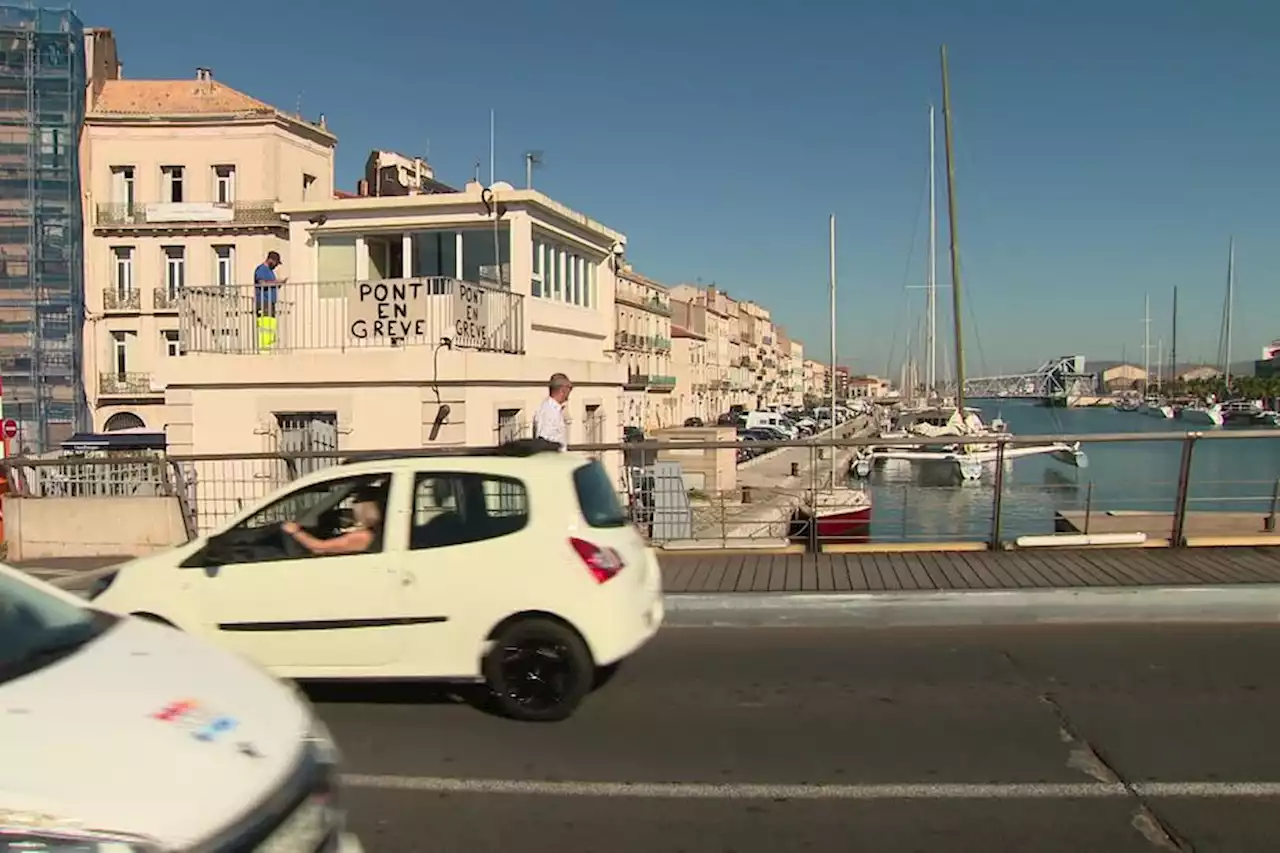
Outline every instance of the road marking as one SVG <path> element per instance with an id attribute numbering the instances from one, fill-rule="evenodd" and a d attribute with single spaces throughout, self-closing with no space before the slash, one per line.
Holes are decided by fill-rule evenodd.
<path id="1" fill-rule="evenodd" d="M 511 780 L 387 775 L 345 774 L 342 780 L 347 787 L 388 791 L 409 791 L 429 793 L 494 794 L 576 797 L 670 799 L 774 800 L 779 799 L 824 800 L 923 800 L 1078 799 L 1125 798 L 1131 794 L 1119 783 L 1084 782 L 1080 783 L 924 783 L 841 785 L 673 783 Z M 1280 782 L 1168 782 L 1135 784 L 1133 788 L 1139 794 L 1151 797 L 1214 798 L 1249 798 L 1280 797 Z"/>

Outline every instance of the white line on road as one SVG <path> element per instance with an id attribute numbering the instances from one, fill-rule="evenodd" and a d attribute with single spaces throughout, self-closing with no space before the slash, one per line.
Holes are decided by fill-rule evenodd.
<path id="1" fill-rule="evenodd" d="M 671 783 L 513 780 L 351 774 L 343 775 L 343 783 L 351 788 L 432 793 L 531 795 L 542 796 L 620 798 L 758 800 L 763 799 L 854 800 L 1090 799 L 1127 797 L 1130 793 L 1119 783 L 928 783 L 840 785 Z M 1134 784 L 1134 792 L 1147 797 L 1219 798 L 1247 798 L 1280 797 L 1280 782 L 1165 782 Z"/>

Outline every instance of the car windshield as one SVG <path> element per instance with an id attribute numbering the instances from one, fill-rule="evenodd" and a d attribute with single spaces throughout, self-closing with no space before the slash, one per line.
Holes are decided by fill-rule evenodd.
<path id="1" fill-rule="evenodd" d="M 605 470 L 598 461 L 593 461 L 575 470 L 573 476 L 574 484 L 583 516 L 591 527 L 622 527 L 629 523 L 628 516 L 619 499 Z"/>
<path id="2" fill-rule="evenodd" d="M 51 664 L 67 656 L 102 633 L 113 620 L 94 611 L 76 606 L 42 590 L 36 585 L 25 582 L 12 573 L 16 570 L 0 568 L 0 684 Z"/>

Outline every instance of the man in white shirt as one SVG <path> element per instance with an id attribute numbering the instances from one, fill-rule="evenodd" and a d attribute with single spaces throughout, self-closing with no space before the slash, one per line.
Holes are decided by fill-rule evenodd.
<path id="1" fill-rule="evenodd" d="M 568 444 L 567 428 L 563 410 L 572 390 L 572 383 L 564 373 L 556 373 L 549 379 L 549 396 L 540 406 L 535 413 L 533 421 L 534 438 L 542 439 L 559 445 L 562 450 L 567 450 Z"/>

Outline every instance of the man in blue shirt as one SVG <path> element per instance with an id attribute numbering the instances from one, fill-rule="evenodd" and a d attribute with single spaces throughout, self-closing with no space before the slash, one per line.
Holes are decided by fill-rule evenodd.
<path id="1" fill-rule="evenodd" d="M 287 279 L 277 277 L 275 270 L 281 265 L 281 259 L 279 253 L 271 250 L 266 257 L 265 261 L 254 270 L 255 298 L 255 303 L 258 316 L 275 316 L 279 285 L 285 283 Z"/>
<path id="2" fill-rule="evenodd" d="M 264 262 L 256 268 L 254 273 L 256 322 L 259 350 L 273 349 L 277 340 L 277 303 L 279 286 L 288 280 L 282 277 L 277 277 L 275 270 L 281 265 L 281 258 L 278 252 L 270 250 Z"/>

